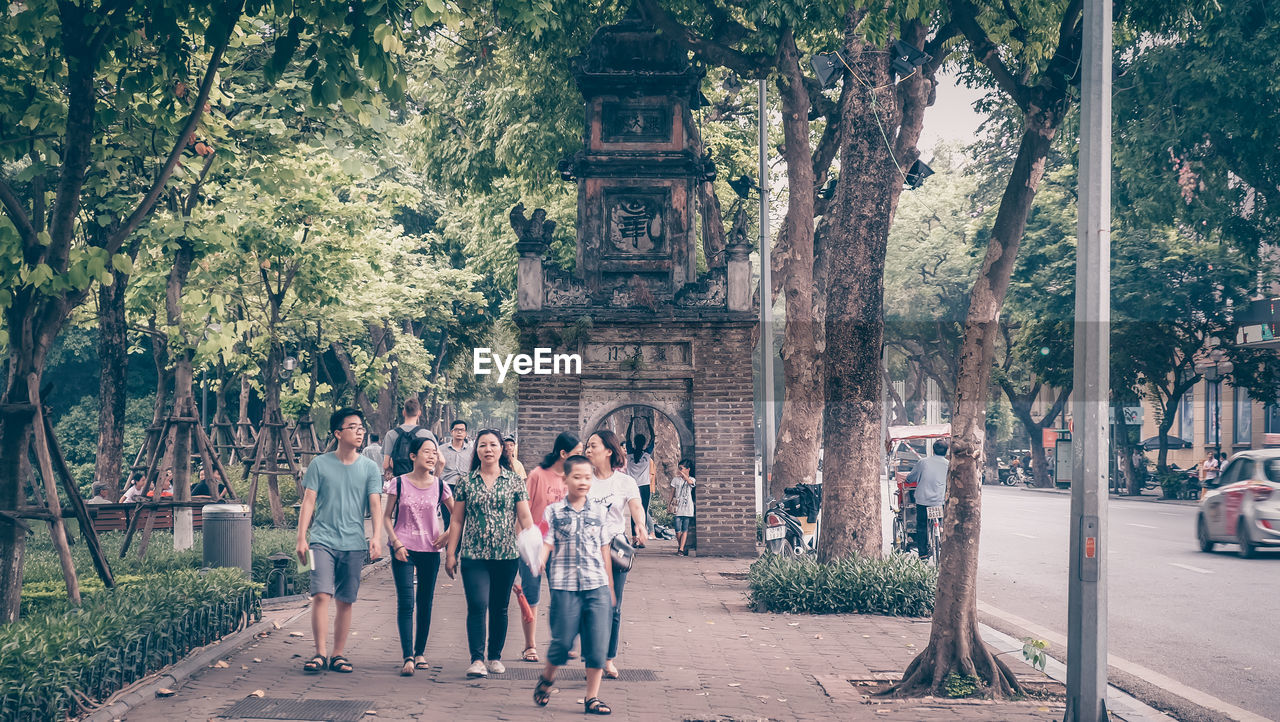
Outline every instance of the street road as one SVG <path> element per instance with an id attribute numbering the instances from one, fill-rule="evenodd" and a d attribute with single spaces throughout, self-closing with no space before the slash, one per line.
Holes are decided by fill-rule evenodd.
<path id="1" fill-rule="evenodd" d="M 1109 508 L 1109 652 L 1254 713 L 1280 721 L 1280 662 L 1280 552 L 1271 552 L 1251 561 L 1236 557 L 1236 545 L 1220 545 L 1214 554 L 1200 553 L 1193 534 L 1197 507 L 1112 498 Z M 984 487 L 978 594 L 982 601 L 1066 636 L 1070 497 L 1066 495 L 988 486 Z"/>

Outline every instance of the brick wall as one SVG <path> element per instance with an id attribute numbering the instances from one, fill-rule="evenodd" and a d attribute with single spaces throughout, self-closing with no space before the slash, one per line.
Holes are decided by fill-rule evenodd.
<path id="1" fill-rule="evenodd" d="M 690 404 L 697 481 L 696 546 L 699 555 L 732 556 L 755 556 L 755 454 L 752 359 L 752 320 L 726 321 L 721 318 L 652 321 L 629 318 L 619 322 L 599 322 L 591 329 L 591 343 L 640 343 L 688 339 L 693 346 L 693 367 L 673 372 L 667 379 L 682 377 L 692 380 Z M 518 423 L 521 462 L 530 470 L 552 447 L 556 434 L 567 429 L 583 436 L 593 430 L 578 428 L 582 384 L 581 377 L 524 375 L 518 378 Z M 597 388 L 602 380 L 616 386 L 619 395 L 641 404 L 644 397 L 633 392 L 635 373 L 583 368 Z M 530 314 L 521 319 L 521 347 L 530 348 L 539 345 L 539 333 L 563 328 L 563 322 Z M 663 369 L 649 368 L 644 371 L 647 377 L 663 376 Z"/>
<path id="2" fill-rule="evenodd" d="M 697 546 L 699 555 L 734 556 L 752 556 L 756 555 L 754 461 L 755 455 L 751 324 L 702 324 L 698 329 L 693 390 L 693 422 L 696 441 L 696 474 L 698 482 Z"/>

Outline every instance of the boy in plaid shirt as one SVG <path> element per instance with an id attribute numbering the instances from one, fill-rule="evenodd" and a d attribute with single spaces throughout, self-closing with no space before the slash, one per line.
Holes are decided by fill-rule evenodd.
<path id="1" fill-rule="evenodd" d="M 566 498 L 546 508 L 543 554 L 538 568 L 545 566 L 551 593 L 550 620 L 553 639 L 551 643 L 545 668 L 533 695 L 536 705 L 544 706 L 548 704 L 557 669 L 568 661 L 568 653 L 576 637 L 581 635 L 581 651 L 586 668 L 587 688 L 583 712 L 588 714 L 609 715 L 612 710 L 598 698 L 612 620 L 613 596 L 609 540 L 605 535 L 605 509 L 586 498 L 592 483 L 592 467 L 584 456 L 574 455 L 564 461 Z"/>

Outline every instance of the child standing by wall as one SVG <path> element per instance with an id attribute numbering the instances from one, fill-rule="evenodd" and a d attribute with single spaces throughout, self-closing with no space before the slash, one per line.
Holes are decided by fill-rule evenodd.
<path id="1" fill-rule="evenodd" d="M 693 495 L 696 484 L 696 479 L 693 475 L 693 462 L 688 459 L 683 459 L 679 464 L 677 476 L 672 479 L 674 527 L 678 544 L 676 555 L 688 556 L 686 545 L 689 529 L 695 514 L 695 509 Z"/>
<path id="2" fill-rule="evenodd" d="M 581 636 L 581 651 L 586 668 L 587 688 L 584 705 L 585 714 L 610 715 L 612 709 L 598 698 L 612 622 L 613 593 L 605 513 L 604 507 L 590 501 L 588 494 L 592 484 L 592 466 L 586 457 L 574 455 L 564 461 L 567 492 L 565 499 L 549 506 L 543 515 L 547 525 L 540 567 L 546 566 L 551 598 L 550 619 L 553 638 L 544 670 L 532 696 L 536 704 L 543 707 L 548 704 L 557 669 L 568 661 L 568 653 L 576 637 Z"/>

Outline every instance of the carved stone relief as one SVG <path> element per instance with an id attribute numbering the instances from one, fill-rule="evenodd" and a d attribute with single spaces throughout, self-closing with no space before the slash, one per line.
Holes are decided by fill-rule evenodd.
<path id="1" fill-rule="evenodd" d="M 662 251 L 665 230 L 663 209 L 667 204 L 664 192 L 632 192 L 608 193 L 605 198 L 607 237 L 610 243 L 609 253 L 613 254 L 634 255 L 647 255 Z"/>
<path id="2" fill-rule="evenodd" d="M 602 105 L 601 122 L 601 140 L 606 143 L 669 143 L 671 139 L 672 125 L 670 108 L 665 106 L 641 106 L 605 101 Z"/>
<path id="3" fill-rule="evenodd" d="M 685 342 L 668 343 L 636 344 L 619 343 L 613 344 L 587 344 L 583 351 L 584 360 L 589 363 L 610 365 L 623 363 L 638 358 L 646 364 L 663 368 L 674 366 L 691 366 L 691 352 L 689 343 Z"/>
<path id="4" fill-rule="evenodd" d="M 590 302 L 590 296 L 585 286 L 571 276 L 556 268 L 545 268 L 545 292 L 543 306 L 558 307 L 585 305 Z"/>

